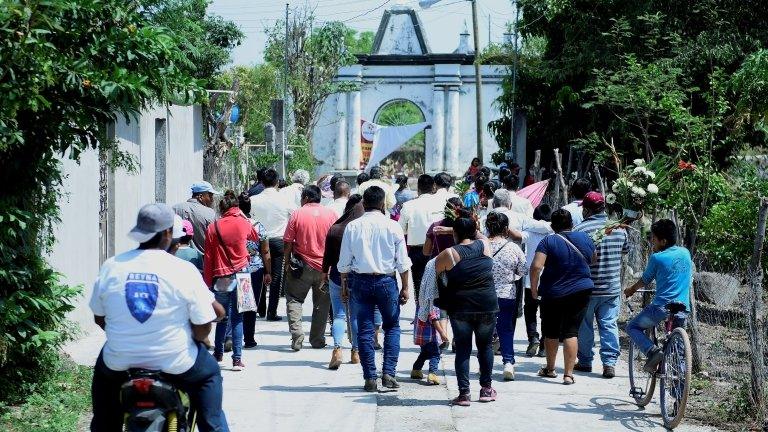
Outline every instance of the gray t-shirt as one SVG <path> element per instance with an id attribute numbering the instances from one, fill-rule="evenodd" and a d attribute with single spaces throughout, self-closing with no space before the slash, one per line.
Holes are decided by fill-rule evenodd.
<path id="1" fill-rule="evenodd" d="M 195 198 L 191 198 L 187 201 L 182 203 L 176 204 L 173 208 L 176 214 L 180 216 L 182 219 L 189 220 L 193 226 L 194 232 L 192 243 L 200 252 L 205 253 L 204 247 L 205 243 L 206 233 L 208 225 L 216 220 L 216 215 L 213 209 L 205 206 L 197 201 Z"/>

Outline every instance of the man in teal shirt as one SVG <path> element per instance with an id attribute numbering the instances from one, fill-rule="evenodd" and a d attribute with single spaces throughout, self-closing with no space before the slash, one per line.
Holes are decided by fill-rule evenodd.
<path id="1" fill-rule="evenodd" d="M 666 309 L 667 304 L 675 302 L 685 304 L 686 311 L 690 311 L 689 297 L 692 278 L 693 265 L 689 251 L 685 248 L 676 245 L 677 239 L 677 228 L 671 220 L 663 219 L 654 223 L 651 228 L 653 248 L 654 252 L 651 256 L 641 279 L 624 291 L 627 297 L 631 297 L 639 288 L 650 285 L 655 279 L 656 285 L 656 292 L 652 303 L 645 308 L 627 324 L 626 331 L 637 347 L 646 355 L 647 361 L 643 369 L 650 373 L 654 371 L 663 358 L 663 352 L 645 335 L 644 331 L 654 327 L 666 319 L 669 313 Z M 687 316 L 687 312 L 682 312 L 679 314 Z"/>

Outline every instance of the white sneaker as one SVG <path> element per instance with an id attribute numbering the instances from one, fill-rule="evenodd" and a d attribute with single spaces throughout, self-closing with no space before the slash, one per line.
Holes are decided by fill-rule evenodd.
<path id="1" fill-rule="evenodd" d="M 511 381 L 515 380 L 515 374 L 514 365 L 511 363 L 506 363 L 504 364 L 503 375 L 503 379 L 506 381 Z"/>

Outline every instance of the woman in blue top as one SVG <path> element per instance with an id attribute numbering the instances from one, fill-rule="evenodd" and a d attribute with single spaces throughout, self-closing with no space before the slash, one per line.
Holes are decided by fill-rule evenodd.
<path id="1" fill-rule="evenodd" d="M 654 223 L 651 228 L 653 251 L 641 279 L 624 291 L 626 296 L 631 297 L 639 288 L 650 285 L 655 279 L 656 285 L 656 292 L 652 303 L 646 307 L 627 324 L 626 332 L 639 349 L 646 355 L 647 361 L 644 368 L 647 372 L 652 373 L 664 357 L 663 352 L 645 335 L 644 331 L 655 326 L 666 319 L 669 313 L 665 307 L 671 303 L 683 303 L 686 311 L 677 313 L 676 318 L 683 323 L 690 308 L 689 299 L 693 265 L 689 251 L 685 248 L 676 245 L 677 237 L 677 228 L 671 220 L 663 219 Z"/>
<path id="2" fill-rule="evenodd" d="M 555 378 L 555 361 L 560 342 L 563 342 L 564 362 L 563 384 L 569 385 L 574 383 L 573 372 L 578 349 L 578 332 L 585 315 L 591 292 L 594 287 L 589 267 L 595 252 L 595 246 L 588 234 L 581 232 L 572 232 L 572 216 L 567 210 L 559 209 L 551 214 L 551 225 L 554 233 L 542 239 L 537 248 L 530 272 L 531 294 L 533 298 L 540 297 L 542 334 L 544 338 L 547 364 L 537 374 L 542 377 Z"/>

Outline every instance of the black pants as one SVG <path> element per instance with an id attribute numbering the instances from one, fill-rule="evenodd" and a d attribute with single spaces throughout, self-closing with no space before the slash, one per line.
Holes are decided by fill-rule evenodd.
<path id="1" fill-rule="evenodd" d="M 281 286 L 283 275 L 284 246 L 282 238 L 269 238 L 269 246 L 271 261 L 271 269 L 272 281 L 269 290 L 269 294 L 268 305 L 266 300 L 267 294 L 267 289 L 262 289 L 261 299 L 259 303 L 258 310 L 259 316 L 275 317 L 277 314 L 277 308 L 279 303 Z"/>
<path id="2" fill-rule="evenodd" d="M 247 344 L 251 344 L 255 343 L 255 325 L 257 312 L 253 311 L 243 312 L 243 328 L 244 342 Z M 263 297 L 268 288 L 263 286 L 263 280 L 264 270 L 263 268 L 251 273 L 251 280 L 252 286 L 255 291 L 255 295 L 258 304 L 257 309 L 261 306 Z"/>
<path id="3" fill-rule="evenodd" d="M 524 313 L 527 335 L 529 342 L 538 341 L 540 340 L 540 336 L 537 330 L 537 312 L 539 305 L 539 301 L 535 298 L 532 297 L 530 289 L 524 289 L 525 294 L 524 297 Z"/>
<path id="4" fill-rule="evenodd" d="M 427 262 L 431 259 L 423 254 L 423 245 L 418 246 L 408 246 L 408 255 L 412 262 L 411 270 L 410 269 L 414 285 L 414 294 L 416 301 L 418 301 L 419 295 L 419 290 Z"/>
<path id="5" fill-rule="evenodd" d="M 454 340 L 456 349 L 455 360 L 455 370 L 460 394 L 469 394 L 470 389 L 469 378 L 469 366 L 472 349 L 472 339 L 474 334 L 480 368 L 480 383 L 482 387 L 491 386 L 494 356 L 492 344 L 493 333 L 496 326 L 496 313 L 475 313 L 471 314 L 449 313 L 451 324 L 454 334 Z"/>

